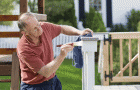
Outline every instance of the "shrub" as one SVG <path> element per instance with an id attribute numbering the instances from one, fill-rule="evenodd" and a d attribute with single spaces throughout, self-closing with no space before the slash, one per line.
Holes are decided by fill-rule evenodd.
<path id="1" fill-rule="evenodd" d="M 127 27 L 128 31 L 137 31 L 138 23 L 140 20 L 140 11 L 139 10 L 137 11 L 134 9 L 133 9 L 129 12 L 128 13 L 126 16 L 127 18 Z"/>
<path id="2" fill-rule="evenodd" d="M 45 5 L 46 9 L 46 11 L 45 9 L 47 16 L 47 20 L 50 22 L 57 24 L 59 23 L 60 24 L 60 22 L 63 22 L 61 24 L 62 24 L 66 25 L 69 21 L 69 23 L 70 25 L 76 28 L 77 28 L 77 22 L 75 14 L 74 3 L 74 1 L 72 0 L 67 0 L 65 1 L 61 0 L 57 1 L 53 0 L 55 1 L 50 1 L 46 2 L 46 7 Z M 66 24 L 64 23 L 66 22 Z"/>
<path id="3" fill-rule="evenodd" d="M 140 20 L 138 23 L 138 27 L 137 28 L 138 32 L 140 32 Z"/>
<path id="4" fill-rule="evenodd" d="M 106 29 L 103 22 L 101 14 L 97 11 L 94 11 L 96 10 L 92 7 L 90 7 L 90 9 L 89 13 L 85 13 L 85 19 L 83 19 L 83 23 L 84 21 L 83 26 L 86 28 L 91 28 L 89 29 L 93 30 L 93 32 L 106 32 Z"/>
<path id="5" fill-rule="evenodd" d="M 111 25 L 111 29 L 110 32 L 128 32 L 128 31 L 125 25 L 124 25 L 120 23 L 120 24 Z"/>

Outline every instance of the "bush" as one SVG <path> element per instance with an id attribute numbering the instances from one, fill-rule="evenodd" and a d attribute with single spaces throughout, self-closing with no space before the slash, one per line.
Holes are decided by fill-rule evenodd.
<path id="1" fill-rule="evenodd" d="M 0 0 L 0 15 L 12 15 L 12 13 L 14 9 L 14 5 L 12 3 L 15 1 L 13 0 Z M 14 21 L 0 21 L 0 25 L 3 25 L 12 26 L 13 22 Z"/>
<path id="2" fill-rule="evenodd" d="M 55 1 L 50 1 L 46 2 L 46 7 L 45 5 L 46 9 L 46 11 L 45 9 L 47 16 L 47 20 L 50 22 L 57 24 L 62 24 L 67 25 L 65 24 L 70 23 L 68 24 L 74 27 L 77 28 L 77 22 L 75 14 L 74 3 L 74 1 L 72 0 L 63 1 L 63 0 L 56 1 L 54 0 Z"/>
<path id="3" fill-rule="evenodd" d="M 84 21 L 83 26 L 86 28 L 91 28 L 89 29 L 93 30 L 93 32 L 106 32 L 106 29 L 103 22 L 101 14 L 97 11 L 94 11 L 96 10 L 92 7 L 90 7 L 90 9 L 89 13 L 85 13 L 85 19 L 83 19 L 83 23 Z"/>
<path id="4" fill-rule="evenodd" d="M 125 25 L 124 25 L 120 23 L 120 24 L 111 25 L 111 29 L 110 32 L 128 32 L 128 31 Z"/>
<path id="5" fill-rule="evenodd" d="M 127 18 L 127 27 L 128 31 L 137 31 L 138 23 L 140 20 L 140 11 L 139 10 L 137 11 L 133 9 L 129 12 L 128 13 L 126 16 Z"/>
<path id="6" fill-rule="evenodd" d="M 138 27 L 137 28 L 138 32 L 140 32 L 140 20 L 138 23 Z"/>

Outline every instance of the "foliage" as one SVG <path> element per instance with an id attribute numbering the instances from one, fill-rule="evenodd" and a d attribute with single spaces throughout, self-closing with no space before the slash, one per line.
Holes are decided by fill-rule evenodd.
<path id="1" fill-rule="evenodd" d="M 140 33 L 140 22 L 139 20 L 137 29 Z"/>
<path id="2" fill-rule="evenodd" d="M 14 5 L 13 4 L 14 0 L 0 0 L 0 15 L 12 15 L 12 11 L 14 10 Z M 7 21 L 0 21 L 0 25 L 12 25 L 12 22 L 11 21 L 5 22 Z"/>
<path id="3" fill-rule="evenodd" d="M 83 21 L 85 22 L 83 24 L 85 28 L 91 28 L 89 29 L 93 30 L 93 32 L 106 32 L 106 29 L 103 22 L 101 14 L 97 11 L 94 11 L 96 10 L 92 7 L 90 7 L 90 9 L 89 13 L 85 13 L 85 19 Z"/>
<path id="4" fill-rule="evenodd" d="M 77 23 L 75 13 L 74 5 L 74 1 L 72 0 L 45 0 L 45 12 L 47 15 L 47 21 L 53 23 L 57 24 L 70 25 L 76 28 L 77 28 Z M 30 11 L 34 13 L 38 13 L 38 8 L 36 8 L 38 3 L 37 1 L 39 0 L 33 0 L 33 2 L 31 2 L 31 0 L 28 1 L 28 6 L 30 7 Z M 20 3 L 16 0 L 16 1 L 18 4 Z"/>
<path id="5" fill-rule="evenodd" d="M 125 25 L 124 25 L 120 23 L 120 24 L 111 25 L 111 29 L 110 32 L 128 32 L 128 31 Z"/>
<path id="6" fill-rule="evenodd" d="M 59 22 L 59 25 L 61 21 L 62 23 L 60 24 L 65 24 L 66 26 L 65 22 L 66 24 L 69 20 L 69 23 L 72 23 L 70 25 L 74 26 L 72 27 L 77 27 L 76 16 L 75 15 L 74 2 L 72 0 L 68 0 L 64 1 L 65 0 L 61 0 L 59 1 L 54 1 L 46 2 L 46 7 L 45 5 L 46 9 L 45 10 L 47 15 L 47 19 L 50 23 L 51 22 L 58 24 Z"/>
<path id="7" fill-rule="evenodd" d="M 137 11 L 134 9 L 133 9 L 129 12 L 128 13 L 126 16 L 127 18 L 127 25 L 128 31 L 137 31 L 138 23 L 140 20 L 140 11 L 139 10 Z"/>
<path id="8" fill-rule="evenodd" d="M 115 76 L 120 70 L 120 53 L 119 40 L 113 40 L 113 76 Z M 124 39 L 122 43 L 123 49 L 123 69 L 129 62 L 129 40 Z M 138 43 L 137 45 L 138 41 L 139 40 L 133 39 L 131 41 L 132 55 L 132 59 L 138 52 Z M 132 65 L 132 76 L 138 76 L 138 65 L 137 58 L 136 60 Z M 129 76 L 129 67 L 123 72 L 123 76 Z M 134 82 L 126 82 L 128 83 L 124 82 L 122 83 L 118 83 L 122 85 L 129 84 L 134 84 Z"/>
<path id="9" fill-rule="evenodd" d="M 38 9 L 36 8 L 35 8 L 38 4 L 38 0 L 34 0 L 32 3 L 31 0 L 28 1 L 28 6 L 30 7 L 30 11 L 36 13 L 38 13 Z"/>

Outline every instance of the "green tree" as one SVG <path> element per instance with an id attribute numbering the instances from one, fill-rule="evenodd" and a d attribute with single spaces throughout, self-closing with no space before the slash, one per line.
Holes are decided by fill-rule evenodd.
<path id="1" fill-rule="evenodd" d="M 74 5 L 74 1 L 72 0 L 45 0 L 45 12 L 47 15 L 47 21 L 50 22 L 57 24 L 68 25 L 72 26 L 77 28 L 77 23 L 75 13 Z M 38 4 L 38 0 L 34 0 L 32 3 L 31 0 L 28 1 L 28 6 L 30 7 L 30 11 L 35 13 L 39 13 L 36 11 L 38 11 L 37 4 Z M 19 1 L 16 2 L 19 4 Z"/>
<path id="2" fill-rule="evenodd" d="M 51 0 L 47 0 L 45 4 L 46 5 L 45 8 L 45 12 L 47 15 L 47 21 L 58 24 L 66 25 L 70 25 L 74 27 L 77 27 L 77 23 L 75 13 L 74 5 L 74 1 L 72 0 L 65 0 L 67 1 L 61 0 L 56 0 L 58 1 L 54 0 L 50 1 Z"/>
<path id="3" fill-rule="evenodd" d="M 128 13 L 126 16 L 127 20 L 127 27 L 128 31 L 137 31 L 138 23 L 140 20 L 140 11 L 138 9 L 137 11 L 134 9 L 133 9 L 129 12 Z"/>
<path id="4" fill-rule="evenodd" d="M 37 10 L 36 5 L 38 7 L 38 0 L 33 0 L 33 2 L 30 1 L 32 0 L 28 0 L 28 6 L 30 7 L 30 11 L 34 13 L 38 13 L 38 9 Z"/>
<path id="5" fill-rule="evenodd" d="M 92 32 L 106 32 L 106 29 L 104 24 L 102 18 L 101 14 L 97 11 L 94 11 L 96 10 L 92 7 L 90 7 L 90 9 L 89 13 L 85 13 L 85 19 L 83 19 L 83 24 L 85 28 L 90 28 L 90 29 L 94 31 Z"/>
<path id="6" fill-rule="evenodd" d="M 0 15 L 12 15 L 12 13 L 14 9 L 14 5 L 13 4 L 14 0 L 0 0 Z M 5 21 L 0 21 L 0 25 L 12 25 L 12 21 L 7 21 L 9 22 Z"/>

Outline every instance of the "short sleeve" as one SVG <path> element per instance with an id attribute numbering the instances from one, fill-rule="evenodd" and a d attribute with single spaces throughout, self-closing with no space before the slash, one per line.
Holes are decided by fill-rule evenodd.
<path id="1" fill-rule="evenodd" d="M 58 36 L 61 32 L 61 26 L 53 24 L 52 23 L 51 36 L 52 34 L 52 39 Z"/>
<path id="2" fill-rule="evenodd" d="M 42 27 L 46 33 L 46 31 L 48 31 L 52 37 L 52 39 L 53 39 L 58 36 L 61 32 L 61 27 L 62 26 L 51 23 L 47 22 L 41 22 L 42 26 Z"/>
<path id="3" fill-rule="evenodd" d="M 28 52 L 24 53 L 22 53 L 19 55 L 18 56 L 20 60 L 24 63 L 35 73 L 36 73 L 45 65 L 41 59 L 40 60 L 39 56 L 34 55 L 34 53 Z"/>

